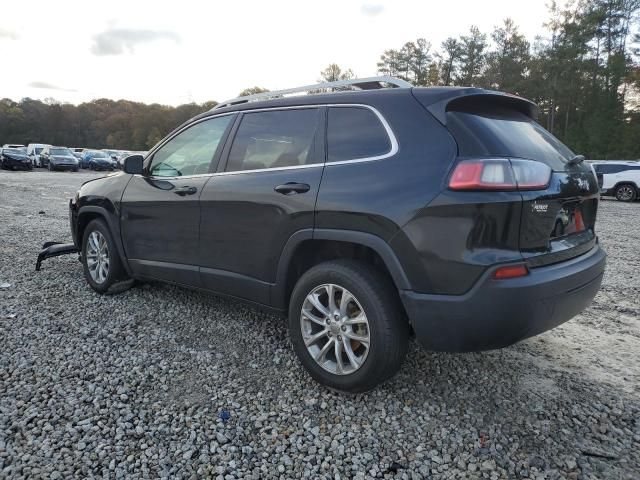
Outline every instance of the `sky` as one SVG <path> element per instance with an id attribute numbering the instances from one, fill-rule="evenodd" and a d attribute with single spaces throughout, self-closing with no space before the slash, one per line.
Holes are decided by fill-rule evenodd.
<path id="1" fill-rule="evenodd" d="M 436 47 L 447 37 L 463 34 L 474 24 L 487 34 L 506 17 L 512 17 L 529 41 L 543 32 L 543 24 L 548 18 L 547 0 L 456 0 L 448 2 L 392 0 L 256 1 L 234 0 L 222 2 L 210 0 L 151 1 L 141 0 L 78 1 L 23 0 L 3 2 L 0 29 L 0 98 L 50 98 L 75 104 L 97 98 L 123 99 L 173 105 L 233 98 L 246 87 L 259 86 L 273 90 L 309 84 L 319 80 L 321 70 L 331 63 L 350 68 L 360 77 L 376 75 L 376 63 L 385 49 L 400 47 L 406 42 L 423 36 Z"/>

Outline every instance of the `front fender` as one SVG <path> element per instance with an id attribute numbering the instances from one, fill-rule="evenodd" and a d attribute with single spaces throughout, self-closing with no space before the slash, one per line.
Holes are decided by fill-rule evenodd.
<path id="1" fill-rule="evenodd" d="M 115 243 L 122 263 L 128 274 L 131 275 L 131 271 L 125 254 L 121 236 L 119 208 L 108 198 L 95 195 L 86 195 L 79 198 L 76 205 L 76 214 L 72 213 L 72 218 L 75 214 L 77 220 L 72 222 L 72 229 L 75 222 L 75 230 L 73 233 L 74 241 L 81 251 L 81 246 L 84 229 L 89 222 L 96 218 L 102 219 L 107 225 Z"/>

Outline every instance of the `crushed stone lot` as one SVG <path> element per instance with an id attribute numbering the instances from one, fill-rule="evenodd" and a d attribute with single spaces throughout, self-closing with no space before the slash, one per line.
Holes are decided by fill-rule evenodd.
<path id="1" fill-rule="evenodd" d="M 36 255 L 45 240 L 71 241 L 67 211 L 68 202 L 82 182 L 99 175 L 94 173 L 51 173 L 39 170 L 32 172 L 0 172 L 0 478 L 58 478 L 98 476 L 112 478 L 341 478 L 640 479 L 640 203 L 625 204 L 612 200 L 601 201 L 597 229 L 609 259 L 602 289 L 589 309 L 557 329 L 503 350 L 469 354 L 428 353 L 413 345 L 399 375 L 371 393 L 347 397 L 329 391 L 313 382 L 297 361 L 289 344 L 284 321 L 233 301 L 162 284 L 143 284 L 115 296 L 98 296 L 86 283 L 75 254 L 44 261 L 41 273 L 34 272 Z"/>

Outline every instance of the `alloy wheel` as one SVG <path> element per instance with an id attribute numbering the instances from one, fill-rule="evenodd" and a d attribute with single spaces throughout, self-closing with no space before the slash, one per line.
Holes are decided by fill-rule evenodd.
<path id="1" fill-rule="evenodd" d="M 87 237 L 86 260 L 88 269 L 92 279 L 98 284 L 102 284 L 106 281 L 109 271 L 109 264 L 110 262 L 108 246 L 105 238 L 100 231 L 95 230 Z"/>
<path id="2" fill-rule="evenodd" d="M 633 188 L 631 186 L 627 185 L 622 185 L 624 186 L 619 187 L 616 193 L 618 200 L 623 201 L 628 201 L 632 199 L 634 194 Z"/>
<path id="3" fill-rule="evenodd" d="M 345 375 L 353 373 L 363 366 L 370 349 L 370 328 L 366 314 L 356 297 L 346 289 L 336 284 L 326 284 L 317 287 L 306 296 L 301 309 L 300 324 L 304 343 L 310 355 L 324 370 L 337 375 Z"/>

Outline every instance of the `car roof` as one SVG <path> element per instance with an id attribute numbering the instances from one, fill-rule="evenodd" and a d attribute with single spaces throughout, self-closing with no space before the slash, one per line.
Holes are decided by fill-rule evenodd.
<path id="1" fill-rule="evenodd" d="M 213 115 L 249 110 L 285 107 L 342 104 L 362 104 L 376 106 L 374 105 L 408 95 L 413 96 L 443 123 L 447 123 L 444 117 L 448 104 L 452 101 L 459 101 L 465 98 L 473 99 L 483 97 L 491 97 L 503 103 L 507 103 L 517 108 L 530 116 L 534 117 L 537 107 L 533 102 L 520 97 L 502 92 L 472 87 L 436 86 L 432 87 L 415 87 L 387 88 L 368 90 L 355 90 L 299 95 L 261 100 L 251 100 L 246 102 L 216 107 L 195 117 L 188 122 Z"/>

